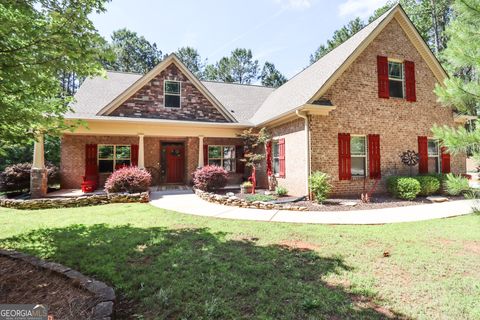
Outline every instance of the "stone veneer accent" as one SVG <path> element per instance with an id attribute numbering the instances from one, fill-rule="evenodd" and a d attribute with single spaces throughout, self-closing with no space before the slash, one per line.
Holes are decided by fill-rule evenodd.
<path id="1" fill-rule="evenodd" d="M 107 320 L 114 319 L 114 305 L 116 298 L 113 288 L 100 281 L 88 277 L 70 268 L 54 262 L 50 262 L 19 252 L 11 250 L 0 250 L 0 255 L 15 260 L 19 260 L 29 264 L 37 268 L 45 270 L 69 279 L 72 286 L 79 287 L 91 293 L 95 297 L 98 302 L 93 309 L 92 320 Z"/>
<path id="2" fill-rule="evenodd" d="M 47 186 L 48 188 L 47 179 L 47 171 L 45 168 L 41 169 L 37 168 L 32 168 L 30 174 L 30 193 L 32 198 L 40 198 L 45 196 L 47 192 Z"/>
<path id="3" fill-rule="evenodd" d="M 112 116 L 120 116 L 136 118 L 149 118 L 210 122 L 230 122 L 220 112 L 179 69 L 173 62 L 172 64 L 162 71 L 136 93 L 116 109 L 109 114 Z M 168 108 L 164 107 L 164 80 L 172 80 L 181 81 L 181 97 L 180 108 Z"/>

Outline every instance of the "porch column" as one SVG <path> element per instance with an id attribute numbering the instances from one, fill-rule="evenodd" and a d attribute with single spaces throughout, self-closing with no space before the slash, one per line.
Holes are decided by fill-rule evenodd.
<path id="1" fill-rule="evenodd" d="M 33 161 L 30 174 L 30 188 L 31 198 L 40 198 L 45 196 L 47 192 L 47 171 L 45 167 L 44 154 L 44 139 L 43 135 L 39 135 L 36 140 L 34 144 L 34 150 Z"/>
<path id="2" fill-rule="evenodd" d="M 199 138 L 199 150 L 198 163 L 198 167 L 200 168 L 204 166 L 204 147 L 203 140 L 204 136 L 200 135 Z"/>
<path id="3" fill-rule="evenodd" d="M 139 139 L 138 158 L 138 168 L 143 169 L 145 169 L 144 160 L 144 136 L 143 134 L 139 134 Z"/>

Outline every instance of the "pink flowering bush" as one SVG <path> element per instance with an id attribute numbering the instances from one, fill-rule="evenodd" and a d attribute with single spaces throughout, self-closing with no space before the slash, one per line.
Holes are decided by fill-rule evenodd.
<path id="1" fill-rule="evenodd" d="M 228 173 L 223 167 L 207 165 L 203 167 L 196 170 L 193 175 L 193 179 L 194 187 L 204 191 L 210 191 L 220 189 L 226 186 Z"/>
<path id="2" fill-rule="evenodd" d="M 150 173 L 137 167 L 123 167 L 113 172 L 108 178 L 105 184 L 105 191 L 109 193 L 122 192 L 135 193 L 148 191 L 152 179 Z"/>

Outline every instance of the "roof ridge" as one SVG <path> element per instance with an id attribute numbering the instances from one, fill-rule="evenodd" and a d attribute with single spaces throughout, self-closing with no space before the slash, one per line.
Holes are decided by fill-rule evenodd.
<path id="1" fill-rule="evenodd" d="M 134 72 L 122 71 L 112 70 L 106 69 L 106 72 L 111 73 L 116 73 L 129 74 L 142 76 L 145 74 Z"/>
<path id="2" fill-rule="evenodd" d="M 215 83 L 232 85 L 245 86 L 257 87 L 271 89 L 275 89 L 277 88 L 265 86 L 264 85 L 250 84 L 245 84 L 232 82 L 228 82 L 212 80 L 201 80 L 199 81 L 204 82 Z"/>

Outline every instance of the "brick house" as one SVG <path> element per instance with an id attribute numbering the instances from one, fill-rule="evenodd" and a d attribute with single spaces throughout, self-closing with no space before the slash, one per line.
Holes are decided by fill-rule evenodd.
<path id="1" fill-rule="evenodd" d="M 243 129 L 267 127 L 272 137 L 267 158 L 258 173 L 260 185 L 267 185 L 267 172 L 275 176 L 279 185 L 285 186 L 294 195 L 308 194 L 307 176 L 313 171 L 320 170 L 331 175 L 335 194 L 357 194 L 379 182 L 376 191 L 385 191 L 385 177 L 394 174 L 408 174 L 408 169 L 401 164 L 399 154 L 407 150 L 416 150 L 420 155 L 419 173 L 436 172 L 465 172 L 465 155 L 451 156 L 432 138 L 430 128 L 434 125 L 461 126 L 465 120 L 451 109 L 440 106 L 433 91 L 436 84 L 441 84 L 447 75 L 400 6 L 396 5 L 341 45 L 276 89 L 259 86 L 202 81 L 196 78 L 175 55 L 170 55 L 145 75 L 109 71 L 106 78 L 99 77 L 85 80 L 76 95 L 72 113 L 65 115 L 68 120 L 81 119 L 89 125 L 63 135 L 61 153 L 62 188 L 79 188 L 84 174 L 98 174 L 100 187 L 111 172 L 122 165 L 135 165 L 152 171 L 155 184 L 189 184 L 194 169 L 209 164 L 223 165 L 230 173 L 230 183 L 240 183 L 248 174 L 239 159 L 244 148 L 237 136 Z"/>

